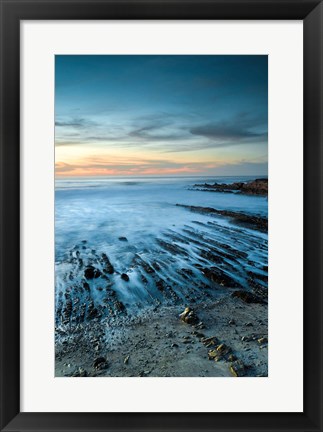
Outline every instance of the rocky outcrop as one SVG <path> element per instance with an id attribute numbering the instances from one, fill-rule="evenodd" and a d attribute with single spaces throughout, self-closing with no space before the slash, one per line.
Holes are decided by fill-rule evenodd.
<path id="1" fill-rule="evenodd" d="M 254 195 L 267 196 L 268 194 L 268 179 L 257 179 L 252 181 L 244 182 L 237 182 L 230 184 L 221 183 L 207 184 L 209 183 L 201 184 L 195 184 L 194 187 L 195 190 L 204 191 L 223 192 L 228 193 L 238 193 L 250 195 Z"/>
<path id="2" fill-rule="evenodd" d="M 102 253 L 101 258 L 101 262 L 103 263 L 103 267 L 104 267 L 103 271 L 108 274 L 113 274 L 114 272 L 114 268 L 109 259 L 105 253 Z"/>
<path id="3" fill-rule="evenodd" d="M 262 298 L 251 293 L 247 291 L 239 290 L 232 292 L 232 297 L 237 298 L 238 298 L 244 302 L 247 303 L 251 304 L 252 303 L 257 303 L 261 304 L 265 303 L 265 300 Z"/>
<path id="4" fill-rule="evenodd" d="M 209 207 L 193 206 L 188 205 L 176 204 L 176 206 L 183 207 L 188 209 L 194 212 L 200 213 L 202 214 L 219 215 L 231 218 L 236 224 L 264 232 L 268 232 L 268 220 L 267 218 L 251 215 L 245 213 L 229 211 L 230 210 L 220 210 L 213 208 Z"/>
<path id="5" fill-rule="evenodd" d="M 236 288 L 241 287 L 239 283 L 235 281 L 235 280 L 220 269 L 216 267 L 212 267 L 210 268 L 204 268 L 201 270 L 204 275 L 210 280 L 215 283 L 221 286 L 231 288 Z"/>

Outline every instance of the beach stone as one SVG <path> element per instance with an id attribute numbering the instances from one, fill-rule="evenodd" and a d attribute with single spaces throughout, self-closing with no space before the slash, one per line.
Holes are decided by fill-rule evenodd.
<path id="1" fill-rule="evenodd" d="M 214 337 L 210 337 L 206 338 L 204 336 L 201 340 L 201 342 L 207 347 L 211 347 L 209 346 L 216 345 L 218 342 L 218 340 L 216 336 L 212 336 Z"/>
<path id="2" fill-rule="evenodd" d="M 186 307 L 182 313 L 179 316 L 182 321 L 188 324 L 192 324 L 193 325 L 198 323 L 199 321 L 199 319 L 195 312 L 189 307 Z"/>
<path id="3" fill-rule="evenodd" d="M 234 354 L 230 354 L 228 357 L 228 361 L 233 362 L 237 360 L 237 358 Z"/>
<path id="4" fill-rule="evenodd" d="M 230 348 L 225 344 L 223 343 L 219 345 L 218 345 L 216 349 L 217 351 L 223 355 L 224 355 L 230 352 Z"/>
<path id="5" fill-rule="evenodd" d="M 263 344 L 268 343 L 268 338 L 266 337 L 261 337 L 263 338 L 259 338 L 258 341 L 259 344 Z"/>
<path id="6" fill-rule="evenodd" d="M 88 375 L 87 371 L 84 368 L 80 367 L 70 376 L 75 377 L 87 377 Z"/>
<path id="7" fill-rule="evenodd" d="M 92 266 L 88 266 L 84 271 L 84 277 L 87 279 L 92 279 L 97 278 L 101 276 L 101 271 Z"/>
<path id="8" fill-rule="evenodd" d="M 202 321 L 200 322 L 194 326 L 196 327 L 194 328 L 201 329 L 205 329 L 205 326 L 203 322 Z"/>
<path id="9" fill-rule="evenodd" d="M 237 377 L 241 377 L 245 375 L 245 366 L 241 360 L 237 360 L 232 363 L 231 364 L 229 368 L 233 376 Z"/>
<path id="10" fill-rule="evenodd" d="M 105 357 L 99 357 L 94 360 L 93 365 L 94 369 L 98 370 L 105 369 L 107 366 L 107 361 Z"/>
<path id="11" fill-rule="evenodd" d="M 253 340 L 252 337 L 246 336 L 242 336 L 241 339 L 241 341 L 245 342 L 249 342 Z"/>
<path id="12" fill-rule="evenodd" d="M 218 356 L 218 352 L 214 349 L 208 351 L 208 356 L 209 360 L 213 360 Z"/>
<path id="13" fill-rule="evenodd" d="M 223 343 L 219 345 L 214 349 L 213 349 L 208 352 L 208 356 L 209 360 L 219 361 L 220 360 L 225 359 L 225 356 L 230 353 L 231 349 L 225 344 Z"/>

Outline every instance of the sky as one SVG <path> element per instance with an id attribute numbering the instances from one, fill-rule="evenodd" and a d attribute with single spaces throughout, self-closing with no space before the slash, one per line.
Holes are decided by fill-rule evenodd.
<path id="1" fill-rule="evenodd" d="M 55 176 L 170 176 L 267 175 L 268 157 L 268 73 L 267 56 L 214 55 L 56 55 L 55 61 Z"/>

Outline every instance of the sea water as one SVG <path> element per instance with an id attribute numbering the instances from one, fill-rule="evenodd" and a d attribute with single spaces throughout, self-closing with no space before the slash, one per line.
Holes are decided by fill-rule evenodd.
<path id="1" fill-rule="evenodd" d="M 192 187 L 196 184 L 228 183 L 252 180 L 257 177 L 190 177 L 100 178 L 91 178 L 56 179 L 55 206 L 56 293 L 57 304 L 71 297 L 73 301 L 86 302 L 93 301 L 96 307 L 102 306 L 106 296 L 104 284 L 112 285 L 117 297 L 126 307 L 135 310 L 147 304 L 170 301 L 158 288 L 156 281 L 161 280 L 174 291 L 179 298 L 185 299 L 189 291 L 190 298 L 204 298 L 204 285 L 209 283 L 213 291 L 214 284 L 206 280 L 202 268 L 212 268 L 215 264 L 205 256 L 205 252 L 216 253 L 223 261 L 219 268 L 245 289 L 249 288 L 250 273 L 255 271 L 266 278 L 268 264 L 267 233 L 237 225 L 228 217 L 193 212 L 176 204 L 211 208 L 267 217 L 268 211 L 267 197 L 196 190 Z M 79 287 L 84 285 L 84 266 L 92 264 L 101 268 L 97 259 L 106 253 L 114 268 L 114 274 L 108 276 L 109 283 L 100 278 L 90 280 L 90 293 L 79 294 Z M 142 261 L 158 270 L 151 274 L 142 266 Z M 120 278 L 124 272 L 130 277 L 128 282 Z M 182 271 L 190 273 L 189 279 Z M 266 289 L 266 284 L 260 282 Z"/>
<path id="2" fill-rule="evenodd" d="M 126 237 L 130 243 L 147 242 L 161 233 L 166 229 L 180 227 L 192 221 L 192 214 L 184 208 L 179 207 L 175 204 L 209 207 L 221 210 L 231 210 L 268 217 L 268 204 L 267 197 L 252 196 L 230 193 L 222 193 L 192 190 L 193 184 L 216 183 L 229 183 L 252 180 L 257 177 L 242 177 L 152 177 L 104 178 L 100 177 L 90 178 L 57 179 L 55 197 L 55 228 L 56 256 L 58 260 L 65 251 L 76 243 L 84 239 L 89 241 L 98 248 L 105 248 L 105 244 L 118 243 L 118 237 Z M 194 214 L 193 219 L 203 221 L 210 218 L 203 215 Z"/>

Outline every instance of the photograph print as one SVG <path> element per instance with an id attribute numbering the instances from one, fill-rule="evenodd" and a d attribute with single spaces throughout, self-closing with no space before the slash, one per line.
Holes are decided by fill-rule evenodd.
<path id="1" fill-rule="evenodd" d="M 55 377 L 268 377 L 268 58 L 264 55 L 55 55 L 55 293 Z"/>

